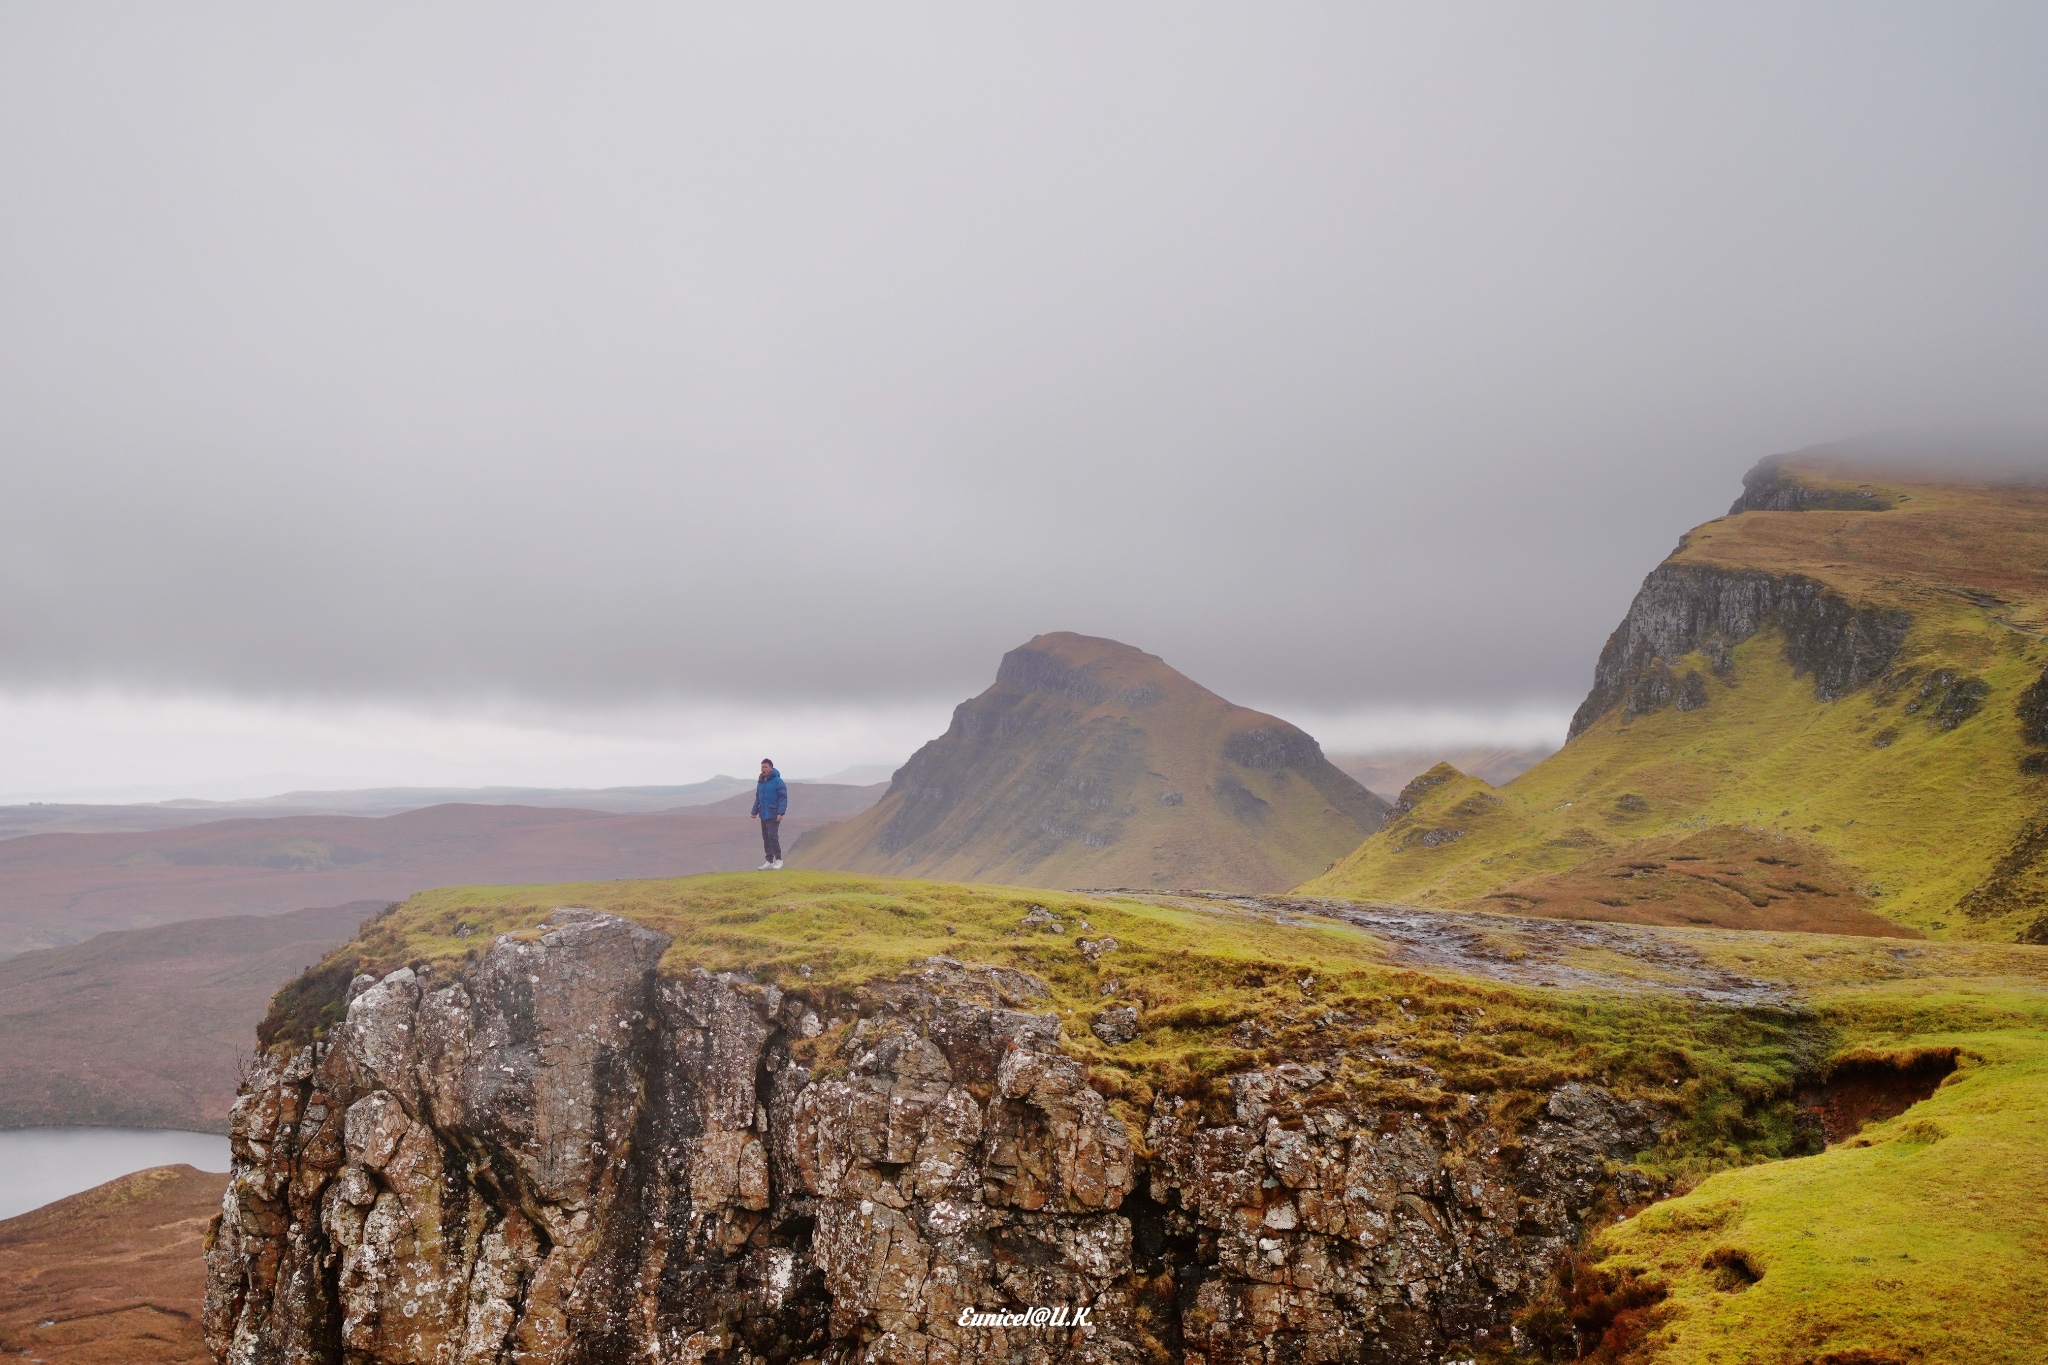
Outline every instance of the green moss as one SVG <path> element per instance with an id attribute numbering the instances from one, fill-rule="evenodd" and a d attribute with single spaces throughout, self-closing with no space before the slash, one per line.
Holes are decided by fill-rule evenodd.
<path id="1" fill-rule="evenodd" d="M 1669 1289 L 1652 1359 L 1662 1362 L 1800 1361 L 1830 1356 L 1983 1363 L 2036 1361 L 2048 1307 L 2048 1204 L 2039 1197 L 2048 1175 L 2048 1010 L 2039 991 L 1932 989 L 1908 994 L 1886 987 L 1838 993 L 1824 1007 L 1849 1047 L 1960 1048 L 1962 1065 L 1931 1098 L 1823 1154 L 1718 1173 L 1684 1195 L 1603 1232 L 1592 1249 L 1602 1271 L 1654 1277 Z M 1728 1272 L 1738 1258 L 1757 1272 L 1754 1278 Z"/>

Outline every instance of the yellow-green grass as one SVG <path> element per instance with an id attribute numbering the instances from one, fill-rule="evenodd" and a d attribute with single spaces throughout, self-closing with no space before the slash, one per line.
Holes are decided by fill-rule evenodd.
<path id="1" fill-rule="evenodd" d="M 2048 1084 L 2048 999 L 2042 992 L 1981 988 L 1965 993 L 1921 986 L 1868 988 L 1836 993 L 1823 1005 L 1847 1047 L 1872 1049 L 1959 1048 L 1959 1067 L 1931 1098 L 1823 1154 L 1718 1172 L 1689 1192 L 1601 1233 L 1591 1249 L 1605 1271 L 1636 1270 L 1661 1280 L 1670 1293 L 1638 1357 L 1678 1365 L 1773 1365 L 1836 1358 L 1957 1365 L 2037 1362 L 2048 1337 Z"/>
<path id="2" fill-rule="evenodd" d="M 1158 1093 L 1190 1095 L 1227 1122 L 1227 1077 L 1250 1066 L 1315 1059 L 1331 1071 L 1330 1087 L 1367 1102 L 1441 1111 L 1474 1094 L 1507 1121 L 1528 1112 L 1552 1086 L 1579 1079 L 1657 1104 L 1667 1120 L 1662 1138 L 1637 1164 L 1687 1193 L 1604 1230 L 1587 1249 L 1604 1270 L 1646 1272 L 1668 1289 L 1653 1336 L 1630 1358 L 1788 1365 L 1861 1345 L 1923 1363 L 2024 1360 L 2039 1331 L 2048 1234 L 2048 947 L 1714 930 L 1657 930 L 1673 951 L 1792 990 L 1797 1007 L 1736 1011 L 1666 994 L 1525 989 L 1392 965 L 1382 942 L 1345 924 L 1281 917 L 1244 906 L 791 872 L 549 886 L 452 888 L 417 894 L 280 995 L 270 1034 L 304 1034 L 332 1023 L 339 990 L 354 973 L 431 963 L 444 972 L 476 959 L 499 933 L 530 934 L 559 905 L 602 907 L 672 935 L 665 974 L 705 968 L 805 992 L 831 1019 L 811 1056 L 825 1065 L 871 980 L 917 970 L 933 954 L 1024 969 L 1044 980 L 1072 1051 L 1143 1149 L 1144 1117 Z M 1792 1094 L 1837 1055 L 1959 1048 L 1961 1068 L 1928 1102 L 1820 1155 L 1777 1160 L 1812 1147 Z M 1085 1026 L 1105 1005 L 1138 1003 L 1142 1034 L 1125 1047 L 1106 1047 Z M 1762 1278 L 1740 1291 L 1708 1258 L 1738 1251 Z M 1032 932 L 1019 923 L 1037 905 L 1062 919 L 1066 933 Z M 1077 944 L 1109 935 L 1120 945 L 1091 963 Z M 1413 1058 L 1420 1068 L 1384 1065 L 1381 1049 Z M 1610 963 L 1643 978 L 1640 961 Z M 1601 966 L 1597 949 L 1572 964 Z M 1246 1042 L 1247 1023 L 1270 1031 Z"/>
<path id="3" fill-rule="evenodd" d="M 556 906 L 585 905 L 619 913 L 674 937 L 662 970 L 679 975 L 700 966 L 807 993 L 843 1024 L 864 982 L 913 970 L 934 954 L 1019 968 L 1043 979 L 1066 1026 L 1065 1041 L 1134 1132 L 1160 1092 L 1199 1098 L 1223 1119 L 1232 1072 L 1311 1056 L 1329 1064 L 1333 1085 L 1364 1101 L 1441 1111 L 1474 1094 L 1509 1118 L 1558 1084 L 1579 1079 L 1654 1101 L 1674 1116 L 1663 1143 L 1642 1164 L 1660 1175 L 1684 1176 L 1797 1150 L 1803 1140 L 1790 1097 L 1792 1080 L 1833 1046 L 1819 1021 L 1791 1011 L 1738 1012 L 1656 992 L 1605 993 L 1526 989 L 1390 966 L 1382 942 L 1345 924 L 1124 897 L 884 879 L 841 874 L 785 872 L 533 887 L 468 887 L 423 892 L 375 922 L 279 996 L 264 1037 L 305 1037 L 338 1019 L 341 993 L 352 974 L 431 962 L 447 969 L 479 955 L 499 933 L 530 933 Z M 1141 1036 L 1122 1047 L 1107 1047 L 1087 1027 L 1104 1007 L 1138 1005 Z M 1031 932 L 1019 922 L 1037 904 L 1063 920 L 1066 933 Z M 1107 936 L 1120 946 L 1090 963 L 1077 941 Z M 1392 1049 L 1420 1065 L 1389 1067 L 1374 1059 L 1375 1049 Z"/>
<path id="4" fill-rule="evenodd" d="M 1833 703 L 1815 699 L 1812 680 L 1792 673 L 1776 632 L 1762 632 L 1734 649 L 1731 675 L 1716 679 L 1703 659 L 1680 661 L 1708 678 L 1709 704 L 1697 711 L 1662 710 L 1627 719 L 1612 711 L 1550 758 L 1498 791 L 1466 777 L 1429 789 L 1415 807 L 1302 890 L 1309 893 L 1447 906 L 1471 903 L 1502 886 L 1626 849 L 1631 841 L 1720 825 L 1741 826 L 1808 842 L 1862 874 L 1882 916 L 1936 937 L 2014 938 L 2038 911 L 1973 920 L 1957 903 L 1985 879 L 2019 832 L 2048 806 L 2048 778 L 2023 774 L 2015 701 L 2048 664 L 2048 649 L 1990 619 L 1987 610 L 1959 604 L 1938 619 L 1922 619 L 1910 634 L 1899 664 L 1920 676 L 1941 667 L 1984 679 L 1992 690 L 1979 712 L 1948 731 L 1904 710 L 1917 696 L 1916 686 L 1867 688 Z M 1416 835 L 1434 828 L 1459 829 L 1459 838 L 1426 848 Z"/>
<path id="5" fill-rule="evenodd" d="M 2048 812 L 2048 774 L 2023 774 L 2022 757 L 2045 765 L 2025 741 L 2014 704 L 2048 666 L 2048 486 L 1944 478 L 1817 449 L 1778 459 L 1776 473 L 1813 490 L 1865 492 L 1886 511 L 1752 511 L 1717 518 L 1688 533 L 1667 564 L 1813 580 L 1853 605 L 1909 613 L 1912 626 L 1883 679 L 1832 703 L 1817 700 L 1811 678 L 1793 675 L 1781 636 L 1768 629 L 1735 648 L 1732 673 L 1717 676 L 1704 656 L 1663 661 L 1675 674 L 1698 673 L 1708 694 L 1705 708 L 1626 717 L 1618 707 L 1498 793 L 1472 782 L 1438 790 L 1303 890 L 1449 906 L 1618 853 L 1637 840 L 1728 824 L 1806 841 L 1868 883 L 1881 916 L 1932 935 L 2009 939 L 2026 932 L 2048 933 L 2048 872 L 2022 873 L 2015 892 L 1962 904 Z M 1988 685 L 1980 710 L 1952 730 L 1939 729 L 1920 684 L 1941 669 Z M 1424 848 L 1410 835 L 1452 827 L 1463 837 Z"/>

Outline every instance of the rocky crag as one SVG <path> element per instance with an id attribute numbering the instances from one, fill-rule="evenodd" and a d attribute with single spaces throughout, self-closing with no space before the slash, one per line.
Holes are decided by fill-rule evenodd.
<path id="1" fill-rule="evenodd" d="M 1849 449 L 1823 448 L 1767 459 L 1750 472 L 1729 514 L 1694 528 L 1644 582 L 1603 649 L 1563 750 L 1498 789 L 1448 771 L 1402 799 L 1395 820 L 1303 892 L 1666 924 L 1918 934 L 2048 942 L 2048 822 L 2041 818 L 2048 753 L 2048 481 L 1877 462 Z"/>
<path id="2" fill-rule="evenodd" d="M 1680 710 L 1702 709 L 1709 703 L 1708 673 L 1726 678 L 1733 669 L 1732 649 L 1768 627 L 1778 630 L 1785 659 L 1796 675 L 1812 677 L 1815 698 L 1831 702 L 1878 679 L 1893 662 L 1912 622 L 1909 612 L 1853 602 L 1808 577 L 1669 562 L 1650 574 L 1598 658 L 1592 689 L 1574 714 L 1569 733 L 1575 737 L 1618 706 L 1626 719 L 1670 705 Z M 1703 656 L 1708 668 L 1688 667 L 1686 656 Z"/>
<path id="3" fill-rule="evenodd" d="M 1233 1075 L 1226 1103 L 1159 1094 L 1138 1132 L 1110 1111 L 1066 1046 L 1042 982 L 1021 970 L 935 958 L 847 993 L 785 991 L 730 973 L 663 974 L 667 935 L 598 910 L 561 909 L 537 929 L 506 933 L 466 965 L 401 969 L 353 982 L 344 1019 L 321 1039 L 274 1044 L 234 1108 L 235 1171 L 208 1254 L 207 1338 L 218 1359 L 238 1365 L 326 1362 L 953 1362 L 1430 1362 L 1506 1340 L 1510 1320 L 1605 1201 L 1642 1198 L 1644 1179 L 1617 1165 L 1654 1138 L 1652 1112 L 1583 1082 L 1559 1085 L 1513 1122 L 1471 1100 L 1434 1114 L 1359 1102 L 1311 1055 Z M 1025 1314 L 1066 1309 L 1064 1325 L 976 1325 L 975 1314 Z"/>
<path id="4" fill-rule="evenodd" d="M 1322 870 L 1382 824 L 1387 804 L 1327 760 L 1314 739 L 1284 720 L 1229 703 L 1150 655 L 1114 641 L 1066 633 L 1042 635 L 1003 656 L 993 687 L 957 707 L 947 733 L 922 747 L 896 775 L 881 802 L 848 822 L 812 832 L 792 852 L 793 865 L 894 875 L 1042 886 L 1199 886 L 1241 891 L 1280 890 Z"/>

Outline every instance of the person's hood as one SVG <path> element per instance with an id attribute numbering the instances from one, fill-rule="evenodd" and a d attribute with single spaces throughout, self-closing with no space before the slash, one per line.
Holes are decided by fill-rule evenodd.
<path id="1" fill-rule="evenodd" d="M 767 775 L 757 779 L 757 785 L 780 778 L 779 768 L 772 767 Z"/>

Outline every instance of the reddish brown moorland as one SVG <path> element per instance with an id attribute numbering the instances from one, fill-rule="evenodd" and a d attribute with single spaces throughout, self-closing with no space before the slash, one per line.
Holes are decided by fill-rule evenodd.
<path id="1" fill-rule="evenodd" d="M 1923 934 L 1880 917 L 1858 875 L 1820 846 L 1757 830 L 1721 825 L 1686 836 L 1633 841 L 1614 854 L 1593 857 L 1565 871 L 1516 881 L 1469 903 L 1466 907 L 1548 917 L 1647 924 L 1918 938 Z"/>
<path id="2" fill-rule="evenodd" d="M 111 1125 L 223 1132 L 239 1079 L 238 1065 L 254 1047 L 255 1029 L 276 990 L 332 948 L 352 937 L 362 921 L 384 909 L 381 901 L 268 916 L 213 918 L 100 935 L 83 943 L 21 955 L 0 963 L 0 1127 Z"/>
<path id="3" fill-rule="evenodd" d="M 535 883 L 671 876 L 753 867 L 761 857 L 757 823 L 740 813 L 707 814 L 697 810 L 621 815 L 571 809 L 447 804 L 380 818 L 317 816 L 226 820 L 181 829 L 122 833 L 30 835 L 0 842 L 0 957 L 82 941 L 99 933 L 222 915 L 274 914 L 313 905 L 402 900 L 414 892 L 442 885 Z M 784 847 L 808 829 L 848 813 L 847 789 L 794 787 Z"/>
<path id="4" fill-rule="evenodd" d="M 203 1247 L 208 1224 L 218 1211 L 228 1177 L 180 1165 L 140 1171 L 0 1223 L 0 1353 L 61 1365 L 204 1365 L 209 1359 L 199 1331 L 204 1282 Z"/>

